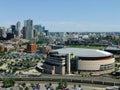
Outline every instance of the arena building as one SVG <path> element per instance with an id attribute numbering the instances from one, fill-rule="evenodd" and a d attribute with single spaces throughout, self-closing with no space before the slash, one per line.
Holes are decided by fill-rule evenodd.
<path id="1" fill-rule="evenodd" d="M 74 48 L 63 48 L 61 49 L 54 50 L 50 52 L 49 52 L 43 66 L 44 67 L 44 71 L 47 73 L 56 74 L 62 74 L 62 75 L 66 74 L 79 73 L 77 74 L 81 73 L 85 73 L 94 75 L 98 75 L 112 72 L 113 71 L 114 71 L 115 64 L 115 60 L 113 56 L 114 55 L 110 53 L 105 51 L 93 49 Z"/>
<path id="2" fill-rule="evenodd" d="M 118 54 L 119 56 L 120 52 L 120 48 L 116 47 L 108 47 L 105 49 L 103 50 L 117 55 Z"/>

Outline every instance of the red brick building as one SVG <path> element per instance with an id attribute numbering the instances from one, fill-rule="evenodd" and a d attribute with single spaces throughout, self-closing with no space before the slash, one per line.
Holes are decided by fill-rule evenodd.
<path id="1" fill-rule="evenodd" d="M 4 45 L 0 45 L 0 52 L 4 52 L 5 50 L 5 49 Z"/>
<path id="2" fill-rule="evenodd" d="M 28 52 L 35 52 L 37 49 L 37 45 L 35 44 L 28 44 L 27 49 Z"/>

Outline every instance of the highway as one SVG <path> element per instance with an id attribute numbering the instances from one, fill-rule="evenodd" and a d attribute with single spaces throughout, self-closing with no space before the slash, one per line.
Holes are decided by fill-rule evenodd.
<path id="1" fill-rule="evenodd" d="M 97 77 L 84 77 L 73 75 L 53 75 L 43 74 L 39 77 L 20 77 L 22 78 L 18 77 L 15 77 L 16 81 L 50 81 L 57 82 L 63 80 L 61 81 L 66 81 L 76 83 L 84 83 L 93 84 L 108 85 L 120 85 L 120 79 L 116 79 L 109 77 L 105 77 L 101 76 Z M 0 80 L 3 80 L 5 78 L 0 78 Z"/>

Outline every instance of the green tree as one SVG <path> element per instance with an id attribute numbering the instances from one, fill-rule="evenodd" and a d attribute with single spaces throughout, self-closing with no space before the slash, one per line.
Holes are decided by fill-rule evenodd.
<path id="1" fill-rule="evenodd" d="M 12 73 L 15 73 L 18 69 L 15 67 L 12 69 Z"/>
<path id="2" fill-rule="evenodd" d="M 68 84 L 66 80 L 64 83 L 65 88 L 66 87 L 68 87 Z"/>
<path id="3" fill-rule="evenodd" d="M 28 62 L 26 66 L 28 69 L 30 66 L 30 64 Z"/>
<path id="4" fill-rule="evenodd" d="M 74 84 L 73 88 L 75 89 L 76 88 L 76 84 Z"/>
<path id="5" fill-rule="evenodd" d="M 28 86 L 27 88 L 26 86 L 25 90 L 29 90 Z"/>
<path id="6" fill-rule="evenodd" d="M 8 88 L 6 87 L 11 87 L 15 85 L 15 79 L 11 78 L 5 78 L 2 83 L 3 85 L 3 87 Z"/>
<path id="7" fill-rule="evenodd" d="M 21 84 L 23 85 L 21 86 L 26 87 L 26 83 L 25 82 Z"/>
<path id="8" fill-rule="evenodd" d="M 63 81 L 60 81 L 58 84 L 58 89 L 62 89 L 64 84 L 63 85 Z"/>
<path id="9" fill-rule="evenodd" d="M 79 87 L 81 87 L 80 83 L 78 86 Z"/>

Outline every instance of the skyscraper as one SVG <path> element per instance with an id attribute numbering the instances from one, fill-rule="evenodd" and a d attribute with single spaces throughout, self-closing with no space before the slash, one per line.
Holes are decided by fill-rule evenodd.
<path id="1" fill-rule="evenodd" d="M 34 38 L 33 35 L 33 20 L 28 19 L 30 20 L 25 20 L 24 22 L 24 26 L 26 29 L 26 39 L 30 40 Z"/>
<path id="2" fill-rule="evenodd" d="M 22 31 L 23 33 L 23 39 L 26 39 L 26 34 L 27 30 L 26 27 L 23 27 Z"/>
<path id="3" fill-rule="evenodd" d="M 5 27 L 0 27 L 0 37 L 5 38 L 6 36 L 6 31 Z"/>
<path id="4" fill-rule="evenodd" d="M 39 36 L 44 30 L 43 26 L 39 25 L 34 25 L 34 28 L 38 33 Z"/>
<path id="5" fill-rule="evenodd" d="M 39 40 L 40 39 L 42 38 L 39 38 L 43 33 L 44 29 L 45 28 L 41 25 L 34 25 L 34 36 L 36 37 L 34 37 L 38 42 Z"/>
<path id="6" fill-rule="evenodd" d="M 16 25 L 17 37 L 20 37 L 21 35 L 21 23 L 18 21 Z"/>
<path id="7" fill-rule="evenodd" d="M 11 25 L 12 33 L 12 34 L 16 35 L 16 26 L 15 25 Z"/>

